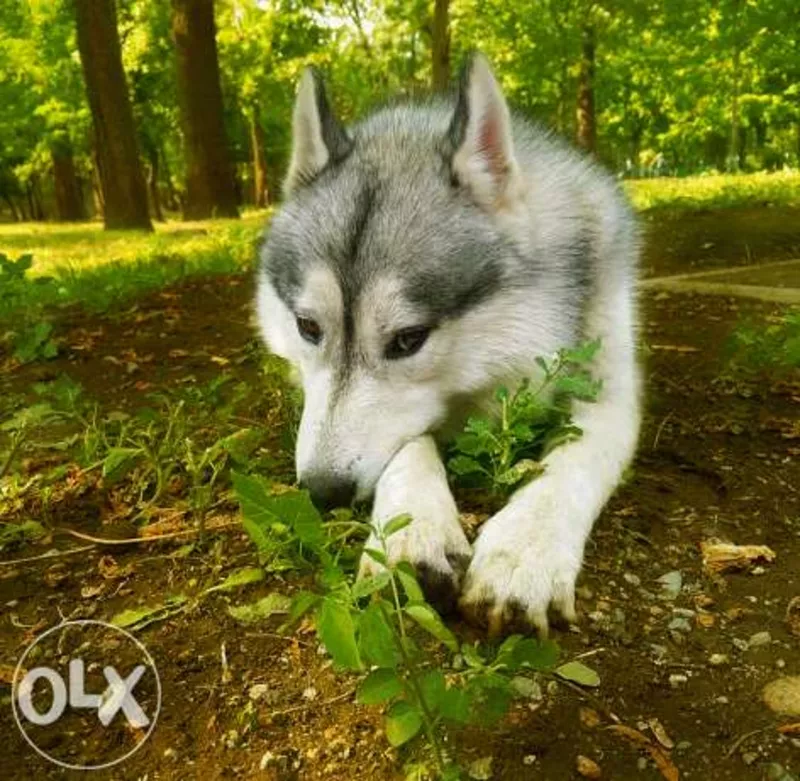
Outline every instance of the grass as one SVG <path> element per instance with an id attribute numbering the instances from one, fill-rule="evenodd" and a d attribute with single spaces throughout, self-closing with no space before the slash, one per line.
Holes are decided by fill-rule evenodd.
<path id="1" fill-rule="evenodd" d="M 637 211 L 668 208 L 677 209 L 725 208 L 740 206 L 773 205 L 800 205 L 800 173 L 795 172 L 761 173 L 727 175 L 717 174 L 678 178 L 667 177 L 650 179 L 629 180 L 623 185 Z"/>
<path id="2" fill-rule="evenodd" d="M 10 320 L 23 311 L 29 320 L 33 310 L 65 304 L 81 303 L 86 309 L 103 311 L 123 299 L 154 289 L 158 289 L 190 276 L 238 273 L 252 268 L 257 254 L 256 248 L 268 216 L 268 212 L 250 212 L 240 220 L 213 220 L 198 222 L 168 222 L 157 226 L 155 234 L 132 231 L 103 231 L 99 223 L 75 225 L 47 224 L 19 224 L 0 226 L 0 256 L 5 255 L 12 261 L 24 255 L 32 255 L 32 265 L 25 278 L 29 281 L 22 285 L 0 269 L 0 319 Z"/>
<path id="3" fill-rule="evenodd" d="M 38 284 L 15 285 L 12 291 L 0 269 L 0 320 L 12 320 L 24 311 L 26 320 L 35 323 L 41 318 L 34 310 L 79 302 L 88 310 L 104 311 L 121 300 L 147 291 L 164 287 L 188 276 L 241 273 L 252 268 L 257 254 L 256 247 L 269 215 L 268 211 L 250 211 L 240 220 L 215 220 L 192 222 L 171 221 L 156 225 L 155 233 L 103 231 L 100 223 L 84 223 L 75 225 L 31 223 L 0 225 L 0 254 L 14 260 L 23 255 L 32 255 L 33 263 L 25 279 L 38 280 Z M 623 185 L 637 210 L 722 208 L 767 204 L 800 206 L 800 172 L 785 172 L 628 180 Z"/>

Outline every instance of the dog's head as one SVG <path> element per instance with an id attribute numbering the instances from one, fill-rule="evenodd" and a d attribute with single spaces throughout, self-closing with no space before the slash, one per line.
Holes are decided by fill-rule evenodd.
<path id="1" fill-rule="evenodd" d="M 260 326 L 271 349 L 297 366 L 305 396 L 296 456 L 298 476 L 319 503 L 330 505 L 368 497 L 389 460 L 408 440 L 436 429 L 446 420 L 456 398 L 489 389 L 507 375 L 526 333 L 519 292 L 507 283 L 511 269 L 519 265 L 518 251 L 499 226 L 498 215 L 512 213 L 519 186 L 508 108 L 486 61 L 478 55 L 468 65 L 456 103 L 431 104 L 425 111 L 401 106 L 385 110 L 346 131 L 334 118 L 318 75 L 309 69 L 302 79 L 294 112 L 293 154 L 285 187 L 287 200 L 273 221 L 264 249 L 258 304 Z"/>

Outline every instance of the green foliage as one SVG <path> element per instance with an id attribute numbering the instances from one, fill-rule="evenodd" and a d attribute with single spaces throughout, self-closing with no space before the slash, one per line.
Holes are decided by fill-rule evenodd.
<path id="1" fill-rule="evenodd" d="M 783 372 L 800 369 L 800 309 L 791 309 L 767 324 L 752 322 L 744 323 L 735 330 L 729 342 L 728 351 L 732 364 L 740 370 L 752 372 L 770 371 L 775 372 Z"/>
<path id="2" fill-rule="evenodd" d="M 666 178 L 632 180 L 625 183 L 625 189 L 634 206 L 641 211 L 661 208 L 682 209 L 725 208 L 750 205 L 800 205 L 800 176 L 796 172 L 786 171 L 778 173 L 763 173 L 728 175 L 710 175 L 680 178 Z"/>
<path id="3" fill-rule="evenodd" d="M 499 408 L 497 417 L 470 417 L 462 433 L 455 438 L 448 463 L 449 470 L 460 482 L 473 487 L 488 487 L 495 493 L 506 495 L 541 472 L 540 461 L 551 449 L 580 435 L 582 431 L 571 422 L 571 405 L 574 400 L 589 402 L 594 401 L 601 387 L 599 381 L 593 379 L 587 368 L 600 346 L 600 341 L 594 341 L 570 350 L 561 350 L 549 361 L 541 357 L 536 360 L 543 377 L 535 388 L 525 379 L 513 394 L 505 388 L 499 388 L 494 397 Z"/>
<path id="4" fill-rule="evenodd" d="M 458 778 L 459 769 L 454 757 L 447 755 L 445 736 L 448 729 L 467 724 L 489 724 L 503 717 L 515 698 L 528 697 L 537 689 L 536 676 L 553 676 L 586 686 L 598 686 L 597 673 L 576 661 L 558 666 L 560 651 L 556 643 L 514 635 L 495 648 L 461 642 L 424 597 L 412 567 L 406 562 L 388 563 L 387 540 L 410 523 L 410 516 L 399 516 L 381 528 L 355 522 L 362 537 L 371 531 L 380 547 L 363 551 L 380 566 L 376 574 L 354 582 L 340 547 L 348 540 L 335 536 L 336 521 L 327 524 L 302 491 L 273 493 L 264 479 L 234 475 L 234 486 L 241 506 L 244 526 L 257 548 L 262 561 L 269 560 L 276 548 L 287 546 L 287 530 L 296 550 L 305 552 L 304 563 L 315 562 L 318 568 L 317 592 L 302 591 L 293 597 L 284 631 L 288 630 L 304 617 L 312 615 L 317 634 L 338 669 L 363 676 L 357 688 L 357 700 L 363 705 L 384 707 L 385 733 L 390 745 L 400 747 L 423 734 L 438 778 Z"/>
<path id="5" fill-rule="evenodd" d="M 41 321 L 25 326 L 24 330 L 14 333 L 13 340 L 13 357 L 23 364 L 39 360 L 53 359 L 58 353 L 58 347 L 56 343 L 51 337 L 53 330 L 53 325 L 46 321 Z"/>
<path id="6" fill-rule="evenodd" d="M 251 214 L 235 224 L 225 220 L 194 223 L 188 227 L 184 224 L 171 224 L 161 228 L 154 234 L 102 231 L 99 226 L 92 228 L 59 226 L 37 229 L 33 234 L 16 226 L 0 226 L 0 321 L 18 321 L 22 315 L 27 323 L 41 319 L 43 309 L 79 303 L 88 310 L 105 311 L 125 300 L 150 290 L 161 288 L 187 277 L 239 273 L 251 269 L 257 257 L 256 248 L 262 234 L 266 213 Z M 1 251 L 14 252 L 17 248 L 29 250 L 14 262 Z"/>

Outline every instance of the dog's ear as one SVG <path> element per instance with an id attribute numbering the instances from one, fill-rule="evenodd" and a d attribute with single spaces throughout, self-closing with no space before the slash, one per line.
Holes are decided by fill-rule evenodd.
<path id="1" fill-rule="evenodd" d="M 469 189 L 477 202 L 489 210 L 499 209 L 512 197 L 519 177 L 514 155 L 510 113 L 503 95 L 486 58 L 479 52 L 469 58 L 462 74 L 455 112 L 448 133 L 452 151 L 451 168 L 454 180 L 460 185 Z"/>
<path id="2" fill-rule="evenodd" d="M 332 112 L 321 76 L 315 68 L 306 68 L 300 82 L 293 113 L 293 133 L 291 162 L 284 184 L 284 192 L 287 196 L 298 187 L 310 183 L 327 164 L 342 161 L 352 149 L 352 141 Z"/>

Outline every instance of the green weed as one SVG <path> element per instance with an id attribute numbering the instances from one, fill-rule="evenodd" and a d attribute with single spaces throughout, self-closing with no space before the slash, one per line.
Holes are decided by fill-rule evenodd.
<path id="1" fill-rule="evenodd" d="M 363 676 L 357 690 L 358 703 L 383 707 L 387 740 L 397 748 L 422 735 L 435 774 L 442 779 L 461 778 L 461 768 L 449 749 L 448 730 L 467 724 L 491 724 L 504 716 L 516 697 L 530 697 L 540 675 L 561 677 L 582 685 L 595 686 L 600 682 L 594 671 L 577 661 L 558 666 L 560 652 L 556 643 L 512 635 L 497 648 L 461 642 L 425 598 L 412 566 L 408 562 L 390 563 L 387 556 L 387 540 L 411 522 L 410 516 L 398 516 L 380 529 L 352 519 L 324 522 L 305 491 L 271 492 L 269 484 L 259 477 L 234 474 L 233 483 L 240 503 L 244 527 L 256 547 L 262 564 L 270 567 L 278 556 L 295 558 L 317 570 L 316 590 L 296 593 L 288 605 L 273 594 L 250 606 L 235 607 L 235 618 L 249 622 L 287 610 L 286 632 L 305 616 L 312 615 L 318 636 L 338 669 Z M 353 582 L 354 559 L 351 542 L 373 532 L 381 547 L 363 551 L 383 567 L 378 574 Z M 409 769 L 409 777 L 419 777 L 427 762 Z"/>
<path id="2" fill-rule="evenodd" d="M 600 347 L 600 341 L 594 341 L 570 350 L 560 350 L 552 360 L 536 358 L 543 378 L 535 388 L 526 379 L 513 394 L 503 387 L 496 392 L 495 399 L 499 407 L 499 414 L 493 417 L 475 416 L 468 420 L 463 432 L 454 439 L 448 462 L 449 471 L 465 486 L 487 488 L 496 494 L 505 495 L 542 472 L 541 459 L 556 446 L 580 436 L 581 430 L 571 422 L 571 405 L 574 400 L 589 402 L 596 400 L 601 384 L 593 379 L 587 368 Z"/>
<path id="3" fill-rule="evenodd" d="M 736 369 L 748 372 L 768 371 L 782 373 L 800 368 L 800 309 L 792 309 L 766 323 L 750 321 L 739 325 L 730 338 L 727 348 L 728 359 Z"/>

